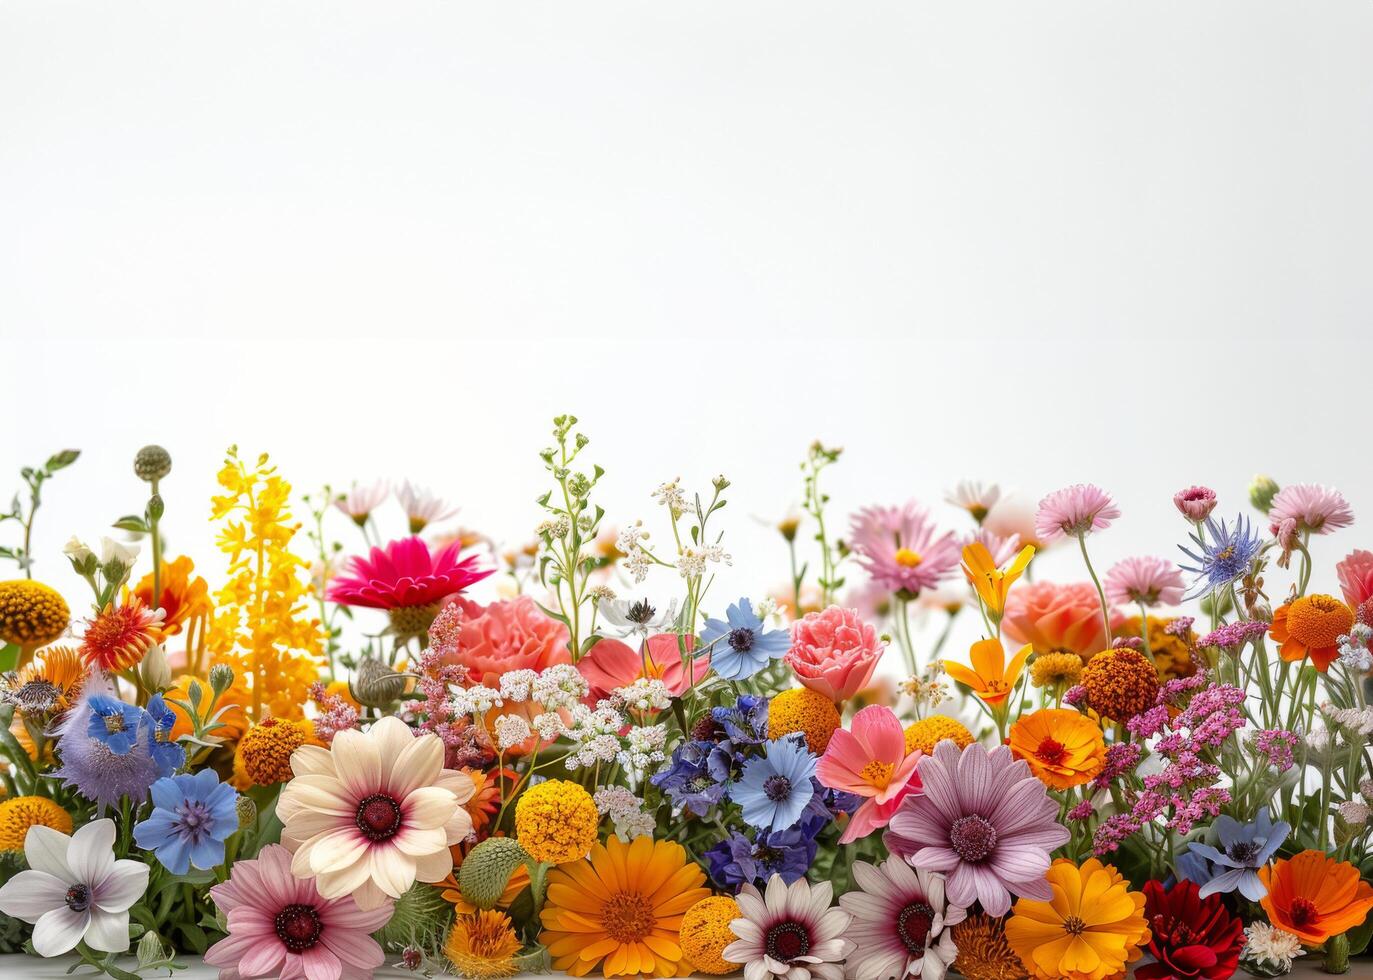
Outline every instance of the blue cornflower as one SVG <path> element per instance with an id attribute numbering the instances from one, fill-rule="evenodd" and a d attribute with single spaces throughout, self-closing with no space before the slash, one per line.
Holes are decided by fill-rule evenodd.
<path id="1" fill-rule="evenodd" d="M 1178 566 L 1184 571 L 1194 573 L 1197 577 L 1184 599 L 1198 597 L 1219 588 L 1226 587 L 1246 574 L 1261 550 L 1262 539 L 1245 516 L 1240 513 L 1232 527 L 1208 517 L 1205 524 L 1207 534 L 1193 533 L 1189 536 L 1199 549 L 1200 554 L 1180 545 L 1180 550 L 1195 562 L 1196 566 Z"/>
<path id="2" fill-rule="evenodd" d="M 105 695 L 96 695 L 89 699 L 91 713 L 87 728 L 88 735 L 98 740 L 114 754 L 120 756 L 127 755 L 134 746 L 144 715 L 142 709 Z"/>
<path id="3" fill-rule="evenodd" d="M 1258 902 L 1268 893 L 1256 870 L 1265 865 L 1289 835 L 1291 828 L 1287 823 L 1280 821 L 1274 824 L 1266 811 L 1261 811 L 1253 823 L 1243 824 L 1228 816 L 1219 816 L 1213 826 L 1220 848 L 1200 843 L 1189 843 L 1189 853 L 1179 855 L 1177 868 L 1182 877 L 1200 885 L 1198 893 L 1202 899 L 1215 894 L 1237 891 L 1248 900 Z"/>
<path id="4" fill-rule="evenodd" d="M 191 865 L 202 870 L 210 870 L 224 863 L 225 855 L 225 840 L 239 828 L 237 809 L 238 794 L 229 786 L 221 783 L 213 770 L 206 769 L 198 773 L 161 778 L 150 787 L 154 808 L 150 816 L 134 827 L 134 839 L 140 848 L 153 851 L 161 864 L 174 874 L 186 874 Z"/>
<path id="5" fill-rule="evenodd" d="M 709 763 L 710 757 L 716 747 L 713 743 L 702 741 L 691 741 L 678 746 L 673 753 L 671 767 L 652 776 L 650 781 L 667 795 L 673 803 L 699 816 L 705 816 L 723 799 L 725 788 L 723 781 L 716 778 Z"/>
<path id="6" fill-rule="evenodd" d="M 149 700 L 145 709 L 149 722 L 149 750 L 158 767 L 159 777 L 171 776 L 185 764 L 185 752 L 181 745 L 171 740 L 171 734 L 176 722 L 176 715 L 166 704 L 161 694 L 155 694 Z"/>
<path id="7" fill-rule="evenodd" d="M 718 675 L 728 680 L 743 680 L 752 676 L 786 653 L 790 645 L 790 634 L 784 630 L 766 630 L 763 621 L 754 612 L 749 599 L 741 598 L 737 603 L 726 608 L 726 620 L 710 618 L 706 620 L 700 639 L 711 651 L 711 666 Z"/>
<path id="8" fill-rule="evenodd" d="M 780 875 L 785 883 L 789 884 L 806 875 L 817 853 L 818 847 L 814 837 L 795 828 L 772 833 L 759 833 L 756 840 L 752 840 L 736 831 L 704 853 L 712 880 L 723 889 L 736 892 L 745 884 L 763 885 L 774 875 Z"/>
<path id="9" fill-rule="evenodd" d="M 711 713 L 713 720 L 724 729 L 727 739 L 736 745 L 746 746 L 760 744 L 768 738 L 768 698 L 752 695 L 743 695 L 738 698 L 735 707 L 714 707 Z"/>
<path id="10" fill-rule="evenodd" d="M 815 795 L 813 778 L 817 759 L 804 745 L 794 741 L 780 739 L 766 743 L 764 756 L 750 759 L 744 766 L 741 778 L 731 788 L 731 798 L 741 806 L 743 819 L 754 827 L 775 831 L 785 830 L 795 825 Z"/>

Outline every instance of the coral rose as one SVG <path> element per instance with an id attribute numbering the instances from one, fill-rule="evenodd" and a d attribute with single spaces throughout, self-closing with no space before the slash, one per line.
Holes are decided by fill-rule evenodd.
<path id="1" fill-rule="evenodd" d="M 869 685 L 884 648 L 874 627 L 863 622 L 856 610 L 831 606 L 821 612 L 809 614 L 792 626 L 792 644 L 784 658 L 802 685 L 841 703 Z"/>
<path id="2" fill-rule="evenodd" d="M 449 662 L 468 668 L 470 682 L 498 688 L 500 676 L 506 672 L 519 669 L 542 670 L 555 664 L 572 662 L 567 646 L 568 632 L 565 626 L 544 614 L 530 596 L 519 596 L 510 600 L 495 602 L 485 607 L 460 597 L 452 601 L 462 609 L 463 616 L 456 640 L 456 651 L 444 658 Z"/>
<path id="3" fill-rule="evenodd" d="M 1002 626 L 1006 636 L 1018 643 L 1032 645 L 1036 653 L 1075 652 L 1085 660 L 1109 646 L 1111 641 L 1105 634 L 1099 597 L 1091 583 L 1062 584 L 1049 582 L 1036 582 L 1027 584 L 1013 591 L 1008 598 Z"/>

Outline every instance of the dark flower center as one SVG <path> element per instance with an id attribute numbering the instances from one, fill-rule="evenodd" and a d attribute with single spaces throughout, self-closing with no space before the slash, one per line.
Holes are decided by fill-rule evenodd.
<path id="1" fill-rule="evenodd" d="M 402 813 L 399 804 L 388 795 L 378 794 L 362 800 L 358 807 L 356 815 L 356 824 L 365 836 L 374 841 L 384 841 L 394 836 L 400 829 Z"/>
<path id="2" fill-rule="evenodd" d="M 639 625 L 644 625 L 650 622 L 655 614 L 655 608 L 643 599 L 631 604 L 627 613 L 627 617 L 630 621 Z"/>
<path id="3" fill-rule="evenodd" d="M 1289 912 L 1290 919 L 1295 926 L 1303 928 L 1313 922 L 1319 915 L 1317 908 L 1311 901 L 1303 897 L 1297 897 L 1292 901 Z"/>
<path id="4" fill-rule="evenodd" d="M 789 796 L 791 789 L 791 781 L 786 777 L 779 774 L 775 774 L 766 778 L 763 784 L 763 792 L 771 802 L 781 802 Z"/>
<path id="5" fill-rule="evenodd" d="M 996 830 L 989 821 L 979 815 L 968 815 L 954 821 L 949 832 L 950 845 L 962 860 L 972 863 L 982 862 L 994 850 L 997 840 Z"/>
<path id="6" fill-rule="evenodd" d="M 1036 752 L 1036 757 L 1041 761 L 1049 765 L 1058 765 L 1066 755 L 1066 748 L 1053 738 L 1045 738 L 1039 746 Z"/>
<path id="7" fill-rule="evenodd" d="M 742 653 L 747 652 L 752 648 L 755 639 L 753 630 L 746 628 L 738 628 L 731 631 L 728 635 L 729 646 L 736 652 Z"/>
<path id="8" fill-rule="evenodd" d="M 291 952 L 300 953 L 318 944 L 324 925 L 314 907 L 306 904 L 292 904 L 283 908 L 275 917 L 274 923 L 276 934 Z"/>
<path id="9" fill-rule="evenodd" d="M 213 820 L 205 804 L 200 801 L 184 800 L 182 806 L 176 809 L 178 816 L 178 828 L 181 832 L 182 836 L 196 843 L 212 829 Z"/>
<path id="10" fill-rule="evenodd" d="M 23 711 L 34 713 L 47 713 L 56 707 L 61 697 L 61 689 L 49 681 L 41 679 L 28 682 L 19 689 L 16 696 L 18 707 Z"/>
<path id="11" fill-rule="evenodd" d="M 1232 845 L 1228 850 L 1228 856 L 1237 862 L 1245 865 L 1252 864 L 1259 853 L 1260 847 L 1258 843 L 1249 841 L 1244 841 Z"/>
<path id="12" fill-rule="evenodd" d="M 1074 936 L 1082 934 L 1086 928 L 1084 920 L 1077 916 L 1070 916 L 1063 920 L 1063 927 L 1066 932 Z"/>
<path id="13" fill-rule="evenodd" d="M 766 934 L 766 953 L 775 959 L 790 964 L 795 958 L 809 954 L 811 939 L 808 928 L 794 921 L 785 921 L 770 927 Z"/>
<path id="14" fill-rule="evenodd" d="M 925 902 L 918 901 L 907 905 L 897 914 L 897 935 L 911 954 L 919 954 L 923 952 L 934 917 L 934 909 Z"/>
<path id="15" fill-rule="evenodd" d="M 69 888 L 65 897 L 65 903 L 71 911 L 83 912 L 88 909 L 90 902 L 89 887 L 84 884 L 76 884 Z"/>

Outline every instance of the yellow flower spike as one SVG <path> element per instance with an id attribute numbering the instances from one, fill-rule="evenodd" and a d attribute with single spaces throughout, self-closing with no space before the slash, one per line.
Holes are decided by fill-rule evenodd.
<path id="1" fill-rule="evenodd" d="M 988 614 L 994 621 L 999 622 L 1004 613 L 1007 596 L 1012 585 L 1021 577 L 1036 552 L 1034 546 L 1028 545 L 1021 550 L 1005 570 L 999 568 L 985 545 L 975 540 L 963 548 L 963 559 L 962 566 L 966 577 L 979 596 Z"/>
<path id="2" fill-rule="evenodd" d="M 970 649 L 971 668 L 951 661 L 942 661 L 945 672 L 956 681 L 968 687 L 989 707 L 998 708 L 1004 704 L 1016 685 L 1032 647 L 1029 643 L 1024 646 L 1006 663 L 1003 646 L 998 638 L 979 640 Z"/>

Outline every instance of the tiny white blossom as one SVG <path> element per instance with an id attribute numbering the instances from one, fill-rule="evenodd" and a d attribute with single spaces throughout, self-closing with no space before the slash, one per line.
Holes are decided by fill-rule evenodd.
<path id="1" fill-rule="evenodd" d="M 1246 940 L 1243 949 L 1243 960 L 1282 974 L 1292 969 L 1294 959 L 1303 955 L 1304 951 L 1300 940 L 1297 936 L 1263 922 L 1256 922 L 1245 929 Z"/>
<path id="2" fill-rule="evenodd" d="M 503 751 L 519 745 L 529 739 L 532 733 L 529 724 L 523 717 L 516 715 L 502 715 L 496 721 L 494 726 L 497 739 L 497 745 Z"/>
<path id="3" fill-rule="evenodd" d="M 679 485 L 680 476 L 662 484 L 652 492 L 652 497 L 669 510 L 671 516 L 675 519 L 687 512 L 689 505 L 684 493 Z"/>
<path id="4" fill-rule="evenodd" d="M 506 672 L 500 676 L 500 694 L 506 700 L 512 702 L 523 702 L 529 700 L 534 686 L 539 679 L 539 675 L 536 671 L 528 669 L 521 669 Z"/>
<path id="5" fill-rule="evenodd" d="M 652 560 L 642 548 L 635 548 L 626 553 L 626 557 L 622 563 L 624 570 L 631 575 L 634 584 L 641 584 L 647 577 L 648 573 L 652 566 Z"/>
<path id="6" fill-rule="evenodd" d="M 531 698 L 549 710 L 554 710 L 573 707 L 586 697 L 589 691 L 589 686 L 582 674 L 569 664 L 559 664 L 545 669 L 531 685 Z"/>
<path id="7" fill-rule="evenodd" d="M 533 719 L 532 724 L 535 732 L 545 741 L 551 741 L 566 733 L 562 720 L 556 713 L 549 712 L 537 715 Z"/>
<path id="8" fill-rule="evenodd" d="M 628 555 L 635 551 L 640 550 L 640 539 L 649 539 L 649 533 L 643 529 L 642 521 L 637 521 L 620 529 L 616 539 L 616 549 L 623 554 Z"/>
<path id="9" fill-rule="evenodd" d="M 629 686 L 618 688 L 611 692 L 612 700 L 623 709 L 640 713 L 664 710 L 671 706 L 672 696 L 666 684 L 661 679 L 638 678 Z"/>

